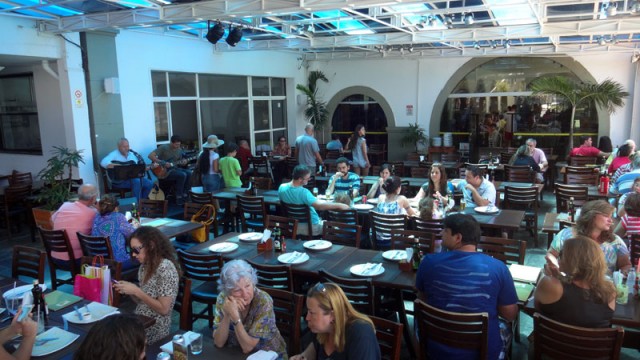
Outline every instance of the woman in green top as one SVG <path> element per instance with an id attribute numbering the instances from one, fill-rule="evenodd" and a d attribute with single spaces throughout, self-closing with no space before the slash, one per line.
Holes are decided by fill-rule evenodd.
<path id="1" fill-rule="evenodd" d="M 227 156 L 219 160 L 219 167 L 223 177 L 225 187 L 241 187 L 242 183 L 240 179 L 242 172 L 239 161 L 235 157 L 237 153 L 238 149 L 238 145 L 234 143 L 229 143 L 226 148 L 227 152 Z"/>

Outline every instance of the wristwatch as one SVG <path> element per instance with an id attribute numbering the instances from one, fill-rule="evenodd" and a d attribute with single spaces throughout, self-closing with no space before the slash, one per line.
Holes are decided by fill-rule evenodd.
<path id="1" fill-rule="evenodd" d="M 233 325 L 235 326 L 239 325 L 237 324 L 241 322 L 241 320 L 239 319 L 235 321 L 232 321 Z"/>

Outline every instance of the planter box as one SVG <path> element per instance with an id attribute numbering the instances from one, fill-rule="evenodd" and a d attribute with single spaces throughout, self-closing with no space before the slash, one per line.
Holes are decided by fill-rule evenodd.
<path id="1" fill-rule="evenodd" d="M 51 219 L 52 215 L 53 215 L 54 211 L 45 210 L 44 208 L 37 207 L 32 209 L 32 213 L 34 218 L 34 221 L 37 228 L 39 226 L 46 230 L 53 230 L 53 223 Z"/>

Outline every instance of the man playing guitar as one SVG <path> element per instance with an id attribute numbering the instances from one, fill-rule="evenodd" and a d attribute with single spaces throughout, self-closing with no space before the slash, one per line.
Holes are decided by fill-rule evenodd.
<path id="1" fill-rule="evenodd" d="M 183 205 L 189 189 L 184 187 L 190 185 L 191 170 L 183 168 L 175 167 L 178 165 L 185 165 L 188 159 L 184 159 L 184 152 L 181 147 L 181 138 L 175 134 L 170 140 L 170 144 L 162 145 L 149 154 L 149 159 L 158 164 L 163 168 L 154 169 L 154 173 L 161 179 L 174 180 L 176 184 L 176 204 Z M 165 173 L 160 169 L 168 171 L 164 177 Z"/>
<path id="2" fill-rule="evenodd" d="M 145 163 L 142 157 L 137 153 L 130 149 L 128 140 L 125 138 L 121 138 L 117 144 L 117 149 L 105 156 L 100 163 L 101 167 L 105 169 L 112 169 L 116 166 L 123 165 L 130 165 L 143 164 Z M 118 188 L 131 189 L 133 193 L 138 199 L 138 203 L 141 197 L 147 199 L 153 186 L 152 181 L 147 177 L 116 181 L 110 177 L 112 188 Z M 109 171 L 106 172 L 109 176 Z"/>

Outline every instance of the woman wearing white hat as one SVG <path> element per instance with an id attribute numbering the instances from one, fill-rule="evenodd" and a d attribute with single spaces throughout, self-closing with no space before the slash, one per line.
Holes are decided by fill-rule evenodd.
<path id="1" fill-rule="evenodd" d="M 224 144 L 223 140 L 218 139 L 216 135 L 210 135 L 202 147 L 203 150 L 198 160 L 199 168 L 204 192 L 211 192 L 221 189 L 222 179 L 218 166 L 219 154 L 216 152 L 218 147 Z"/>

